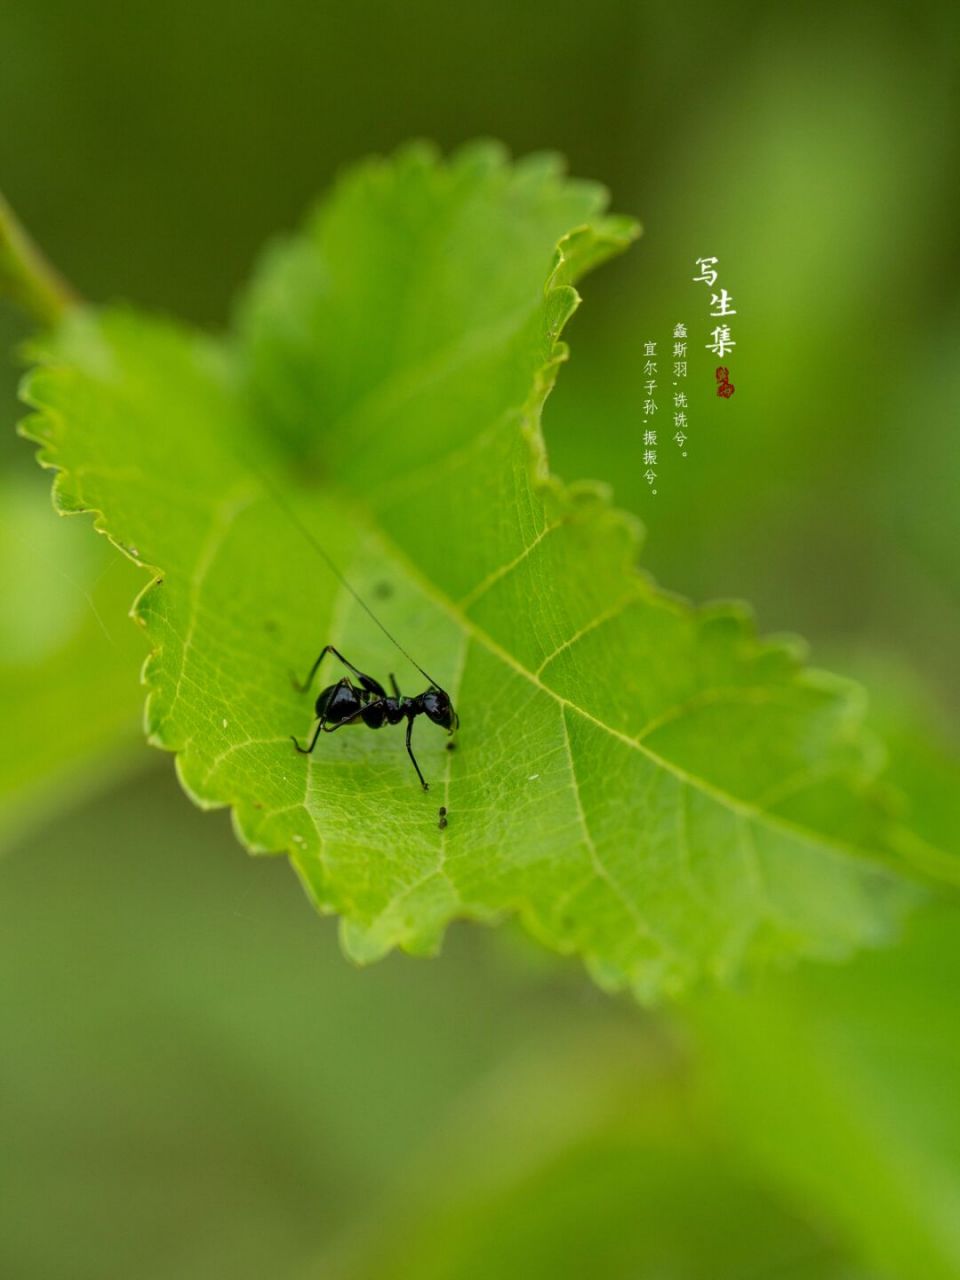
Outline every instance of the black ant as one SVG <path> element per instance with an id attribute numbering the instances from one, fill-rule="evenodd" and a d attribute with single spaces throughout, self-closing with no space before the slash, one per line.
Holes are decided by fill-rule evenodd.
<path id="1" fill-rule="evenodd" d="M 389 678 L 393 692 L 391 697 L 376 679 L 360 671 L 332 645 L 325 645 L 302 685 L 294 682 L 299 692 L 307 692 L 326 653 L 331 653 L 358 678 L 359 689 L 346 677 L 323 689 L 316 700 L 315 709 L 318 722 L 309 746 L 302 747 L 295 736 L 291 736 L 297 751 L 304 754 L 312 753 L 321 731 L 331 733 L 348 724 L 360 722 L 372 729 L 407 721 L 406 748 L 424 790 L 429 789 L 413 753 L 411 743 L 413 723 L 416 717 L 422 714 L 452 734 L 460 723 L 448 694 L 434 682 L 422 693 L 414 697 L 401 696 L 395 676 L 391 673 Z"/>

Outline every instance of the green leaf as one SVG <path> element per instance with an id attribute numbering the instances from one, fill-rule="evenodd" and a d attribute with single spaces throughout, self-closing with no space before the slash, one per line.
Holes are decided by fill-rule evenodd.
<path id="1" fill-rule="evenodd" d="M 343 941 L 353 957 L 369 961 L 395 946 L 432 953 L 452 917 L 492 920 L 513 910 L 548 947 L 583 955 L 598 981 L 651 999 L 703 975 L 728 977 L 746 964 L 805 955 L 835 957 L 888 938 L 914 893 L 898 873 L 908 869 L 956 880 L 958 862 L 935 849 L 899 854 L 877 776 L 883 753 L 862 733 L 859 689 L 803 666 L 796 642 L 760 642 L 741 607 L 694 608 L 660 591 L 636 569 L 639 529 L 594 486 L 564 487 L 548 470 L 539 414 L 567 350 L 558 335 L 579 301 L 572 282 L 631 241 L 634 225 L 606 215 L 600 187 L 565 180 L 550 156 L 508 165 L 497 148 L 482 144 L 442 163 L 422 145 L 348 173 L 302 234 L 272 249 L 241 309 L 235 336 L 220 340 L 123 309 L 74 312 L 46 345 L 25 396 L 39 411 L 26 425 L 44 464 L 60 468 L 54 492 L 62 509 L 97 511 L 97 525 L 156 576 L 135 609 L 155 650 L 146 667 L 151 742 L 175 752 L 182 783 L 201 806 L 232 805 L 239 837 L 254 851 L 286 850 L 318 908 L 343 915 Z M 309 759 L 295 755 L 288 736 L 310 732 L 312 702 L 290 686 L 328 641 L 381 680 L 393 669 L 407 694 L 425 683 L 332 576 L 312 540 L 317 539 L 419 664 L 451 692 L 463 725 L 453 753 L 436 727 L 418 722 L 414 743 L 431 792 L 421 792 L 396 729 L 325 736 Z M 342 674 L 330 657 L 326 681 Z"/>

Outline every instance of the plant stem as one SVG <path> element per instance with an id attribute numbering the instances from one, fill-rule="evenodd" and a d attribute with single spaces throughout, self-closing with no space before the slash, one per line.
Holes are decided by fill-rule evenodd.
<path id="1" fill-rule="evenodd" d="M 0 193 L 0 295 L 10 298 L 43 326 L 50 327 L 57 323 L 66 309 L 78 302 L 78 298 L 32 241 Z"/>

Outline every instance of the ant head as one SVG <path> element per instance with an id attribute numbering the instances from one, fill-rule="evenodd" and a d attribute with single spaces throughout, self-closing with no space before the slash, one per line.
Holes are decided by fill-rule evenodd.
<path id="1" fill-rule="evenodd" d="M 459 719 L 447 693 L 438 687 L 432 687 L 422 694 L 420 699 L 424 712 L 431 721 L 445 728 L 451 733 L 459 726 Z"/>

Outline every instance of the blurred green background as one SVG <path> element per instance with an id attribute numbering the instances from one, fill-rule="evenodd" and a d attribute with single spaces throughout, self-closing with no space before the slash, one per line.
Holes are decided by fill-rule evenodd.
<path id="1" fill-rule="evenodd" d="M 0 380 L 8 427 L 0 447 L 0 803 L 0 1017 L 0 1274 L 19 1277 L 504 1276 L 771 1278 L 960 1276 L 960 1035 L 955 1008 L 958 917 L 947 907 L 919 916 L 901 948 L 837 971 L 814 968 L 654 1017 L 597 995 L 576 968 L 553 963 L 512 933 L 454 929 L 440 963 L 394 958 L 368 972 L 350 969 L 282 863 L 246 859 L 221 816 L 195 813 L 139 733 L 141 641 L 126 616 L 138 576 L 80 521 L 57 521 L 27 447 L 14 439 L 16 366 L 11 357 Z M 668 587 L 698 599 L 734 595 L 754 602 L 762 630 L 797 630 L 811 639 L 815 661 L 866 678 L 901 775 L 916 784 L 926 830 L 951 829 L 960 634 L 957 243 L 960 14 L 954 5 L 571 4 L 362 5 L 53 1 L 0 8 L 0 187 L 53 260 L 89 299 L 124 298 L 218 327 L 263 240 L 292 226 L 345 162 L 422 135 L 448 148 L 480 134 L 501 138 L 516 153 L 557 148 L 576 174 L 605 181 L 616 209 L 642 218 L 644 239 L 585 285 L 585 306 L 568 331 L 573 353 L 544 417 L 553 467 L 566 479 L 603 478 L 648 527 L 644 564 Z M 642 476 L 642 344 L 682 320 L 705 329 L 706 295 L 691 280 L 695 257 L 710 254 L 737 305 L 733 400 L 713 397 L 708 357 L 692 372 L 689 459 L 666 455 L 656 498 Z M 11 352 L 30 332 L 23 318 L 0 309 L 0 342 Z"/>

